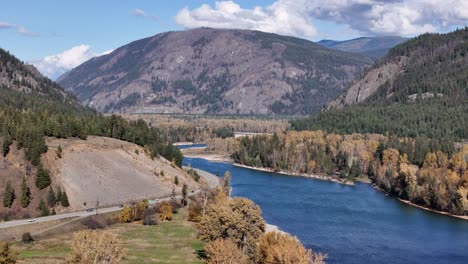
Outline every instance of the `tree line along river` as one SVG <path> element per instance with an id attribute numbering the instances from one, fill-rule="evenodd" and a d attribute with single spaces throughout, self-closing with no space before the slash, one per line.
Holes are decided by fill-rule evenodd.
<path id="1" fill-rule="evenodd" d="M 225 162 L 214 162 L 197 158 L 184 158 L 184 164 L 222 176 L 226 170 L 232 173 L 232 196 L 241 196 L 251 199 L 261 207 L 266 222 L 277 226 L 282 230 L 298 237 L 306 247 L 328 254 L 327 263 L 419 263 L 423 264 L 434 263 L 468 263 L 468 221 L 437 214 L 407 205 L 374 189 L 370 184 L 356 183 L 354 187 L 331 182 L 293 176 L 289 176 L 237 167 Z"/>

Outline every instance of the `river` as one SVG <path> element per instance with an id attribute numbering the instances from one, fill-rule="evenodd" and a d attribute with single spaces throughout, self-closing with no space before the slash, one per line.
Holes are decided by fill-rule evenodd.
<path id="1" fill-rule="evenodd" d="M 357 183 L 354 187 L 331 182 L 300 177 L 288 176 L 236 167 L 229 163 L 213 162 L 196 158 L 184 158 L 184 164 L 222 176 L 226 170 L 232 173 L 232 196 L 242 196 L 252 200 L 261 206 L 264 218 L 270 224 L 276 225 L 282 230 L 297 236 L 306 247 L 329 255 L 326 263 L 406 263 L 436 264 L 441 263 L 468 263 L 468 221 L 441 215 L 407 205 L 374 189 L 369 184 Z"/>

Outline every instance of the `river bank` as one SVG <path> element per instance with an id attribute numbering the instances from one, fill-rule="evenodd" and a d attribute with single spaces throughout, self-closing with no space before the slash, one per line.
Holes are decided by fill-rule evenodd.
<path id="1" fill-rule="evenodd" d="M 321 181 L 316 181 L 303 177 L 283 177 L 277 174 L 233 166 L 230 162 L 213 162 L 203 159 L 195 159 L 185 158 L 184 164 L 220 175 L 227 171 L 231 172 L 232 196 L 245 197 L 253 201 L 260 206 L 266 223 L 275 225 L 294 236 L 298 237 L 305 246 L 329 255 L 328 263 L 354 263 L 367 264 L 380 263 L 403 264 L 407 263 L 424 264 L 428 263 L 439 264 L 453 263 L 465 264 L 468 255 L 466 251 L 468 226 L 468 222 L 458 218 L 444 216 L 404 204 L 375 190 L 372 185 L 356 183 L 353 187 Z"/>
<path id="2" fill-rule="evenodd" d="M 231 158 L 226 156 L 219 153 L 206 153 L 200 152 L 198 148 L 190 148 L 183 151 L 185 157 L 192 158 L 200 158 L 215 162 L 227 162 L 232 163 L 233 166 L 238 167 L 260 171 L 273 173 L 277 173 L 282 175 L 295 176 L 316 179 L 320 180 L 333 182 L 346 185 L 353 186 L 354 182 L 346 181 L 322 175 L 300 173 L 285 171 L 275 171 L 270 168 L 257 167 L 249 166 L 233 162 Z M 465 220 L 468 220 L 468 216 L 456 215 L 446 212 L 440 211 L 425 207 L 397 197 L 396 198 L 401 202 L 414 207 L 442 215 L 449 216 Z M 387 195 L 386 192 L 374 184 L 367 178 L 357 178 L 356 181 L 372 185 L 376 189 L 381 192 Z M 190 149 L 195 150 L 191 153 L 190 153 Z M 186 155 L 188 151 L 190 154 Z"/>
<path id="3" fill-rule="evenodd" d="M 322 175 L 313 174 L 299 173 L 287 171 L 276 171 L 270 168 L 256 167 L 249 166 L 237 163 L 233 163 L 232 165 L 238 167 L 267 172 L 274 173 L 283 174 L 281 175 L 295 176 L 309 178 L 333 182 L 346 185 L 350 185 L 350 186 L 354 185 L 354 183 L 346 180 L 342 180 Z"/>
<path id="4" fill-rule="evenodd" d="M 458 215 L 452 214 L 448 212 L 439 211 L 434 209 L 429 208 L 413 203 L 410 201 L 399 198 L 396 198 L 401 202 L 407 204 L 411 206 L 415 207 L 428 211 L 436 213 L 443 215 L 457 218 L 465 220 L 468 220 L 468 216 Z"/>
<path id="5" fill-rule="evenodd" d="M 354 183 L 348 181 L 344 182 L 337 179 L 331 178 L 325 176 L 309 174 L 305 174 L 283 171 L 274 171 L 273 169 L 257 167 L 248 166 L 236 163 L 232 163 L 233 166 L 250 169 L 259 171 L 275 173 L 286 175 L 303 177 L 328 181 L 334 182 L 347 185 L 354 185 Z M 394 197 L 401 202 L 414 207 L 435 213 L 443 215 L 457 218 L 465 220 L 468 220 L 468 216 L 458 215 L 453 214 L 448 212 L 440 211 L 419 205 L 403 199 L 396 197 Z M 359 178 L 357 181 L 368 184 L 372 185 L 375 189 L 384 194 L 388 195 L 386 192 L 374 184 L 368 179 L 363 179 Z"/>

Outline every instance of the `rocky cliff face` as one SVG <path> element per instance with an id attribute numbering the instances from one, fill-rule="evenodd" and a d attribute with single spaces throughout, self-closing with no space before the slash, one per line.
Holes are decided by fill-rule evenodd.
<path id="1" fill-rule="evenodd" d="M 326 48 L 306 40 L 255 31 L 214 29 L 203 28 L 186 31 L 162 33 L 152 37 L 136 41 L 115 50 L 111 54 L 91 59 L 59 78 L 58 82 L 76 95 L 87 105 L 104 112 L 137 113 L 200 113 L 223 114 L 305 114 L 317 111 L 342 91 L 372 60 L 366 57 Z"/>
<path id="2" fill-rule="evenodd" d="M 401 57 L 397 60 L 395 60 L 371 69 L 361 78 L 354 82 L 345 92 L 341 94 L 327 105 L 328 109 L 334 108 L 335 109 L 340 109 L 344 107 L 363 102 L 378 91 L 379 88 L 386 83 L 392 83 L 399 73 L 403 72 L 403 67 L 408 63 L 408 57 Z"/>
<path id="3" fill-rule="evenodd" d="M 371 67 L 336 99 L 330 102 L 327 107 L 336 109 L 355 104 L 368 105 L 402 103 L 416 103 L 426 99 L 436 98 L 440 99 L 451 100 L 457 105 L 462 103 L 468 96 L 467 82 L 468 70 L 468 58 L 467 54 L 468 46 L 468 27 L 445 34 L 425 34 L 412 39 L 391 49 L 387 55 L 382 58 Z"/>

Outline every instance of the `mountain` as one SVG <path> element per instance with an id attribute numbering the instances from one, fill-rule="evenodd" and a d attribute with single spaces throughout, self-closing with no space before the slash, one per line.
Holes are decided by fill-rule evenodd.
<path id="1" fill-rule="evenodd" d="M 87 107 L 83 107 L 79 101 L 60 86 L 42 75 L 33 66 L 27 65 L 0 48 L 0 140 L 1 144 L 0 165 L 0 190 L 3 204 L 0 208 L 0 221 L 20 217 L 27 218 L 40 214 L 37 209 L 40 204 L 41 214 L 48 215 L 52 209 L 59 211 L 80 208 L 85 200 L 77 197 L 77 193 L 86 193 L 91 185 L 102 181 L 109 183 L 110 178 L 116 178 L 111 186 L 101 186 L 103 194 L 107 190 L 114 190 L 113 202 L 127 200 L 131 195 L 134 199 L 141 195 L 141 185 L 157 191 L 154 186 L 161 186 L 160 191 L 169 192 L 173 189 L 170 180 L 165 178 L 155 179 L 155 172 L 174 167 L 169 177 L 173 177 L 176 170 L 181 177 L 186 175 L 181 169 L 159 157 L 163 157 L 181 167 L 183 156 L 178 148 L 168 143 L 167 138 L 160 130 L 149 126 L 142 120 L 128 121 L 118 116 L 105 116 Z M 59 189 L 63 200 L 58 204 L 48 199 L 53 191 Z M 123 178 L 127 178 L 130 172 L 137 177 L 121 188 Z M 109 159 L 109 155 L 117 159 L 122 168 L 118 168 Z M 113 166 L 123 174 L 118 175 L 106 169 Z M 82 186 L 77 185 L 87 180 L 91 181 Z M 86 140 L 88 136 L 98 136 L 92 139 Z M 123 167 L 133 169 L 125 172 Z M 62 195 L 63 190 L 71 196 Z M 108 149 L 113 141 L 113 150 Z M 83 171 L 84 166 L 92 169 Z M 100 176 L 96 171 L 103 172 Z"/>
<path id="2" fill-rule="evenodd" d="M 392 133 L 404 136 L 416 136 L 423 135 L 431 137 L 446 137 L 458 139 L 468 138 L 468 27 L 445 34 L 425 34 L 398 45 L 389 51 L 389 53 L 370 68 L 336 99 L 328 104 L 325 112 L 309 118 L 296 121 L 292 126 L 297 129 L 323 129 L 349 133 L 358 132 Z"/>
<path id="3" fill-rule="evenodd" d="M 42 97 L 44 100 L 64 103 L 76 106 L 80 105 L 76 98 L 66 91 L 56 83 L 41 75 L 37 69 L 34 66 L 25 64 L 6 51 L 0 48 L 0 94 L 2 95 L 0 98 L 0 102 L 3 102 L 3 106 L 11 104 L 11 98 L 4 93 L 13 93 L 17 95 L 31 95 L 31 97 L 38 96 Z"/>
<path id="4" fill-rule="evenodd" d="M 135 41 L 117 49 L 110 54 L 91 59 L 60 77 L 57 82 L 76 95 L 84 104 L 104 112 L 137 113 L 199 113 L 222 114 L 303 114 L 315 112 L 339 93 L 372 61 L 367 57 L 326 48 L 307 40 L 256 31 L 200 28 L 186 31 L 162 33 L 151 37 Z"/>
<path id="5" fill-rule="evenodd" d="M 409 39 L 397 36 L 385 36 L 381 37 L 362 37 L 354 39 L 342 41 L 328 40 L 322 40 L 317 43 L 323 46 L 330 48 L 344 51 L 353 53 L 357 53 L 365 55 L 374 58 L 378 58 L 382 57 L 387 54 L 388 51 L 395 46 L 408 40 Z"/>

